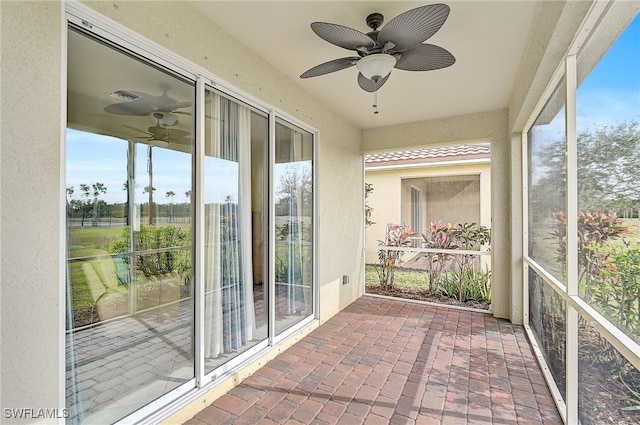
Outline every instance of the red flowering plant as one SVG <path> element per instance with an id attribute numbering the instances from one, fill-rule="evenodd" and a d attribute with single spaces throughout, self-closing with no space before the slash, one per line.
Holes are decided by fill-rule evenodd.
<path id="1" fill-rule="evenodd" d="M 599 249 L 614 240 L 620 240 L 627 236 L 633 236 L 631 229 L 635 227 L 624 224 L 622 219 L 614 212 L 609 212 L 602 210 L 591 212 L 584 210 L 580 210 L 577 217 L 578 249 L 579 281 L 582 286 L 584 300 L 590 301 L 593 287 L 600 277 L 602 270 L 606 269 L 609 258 L 608 254 Z M 554 239 L 558 245 L 556 252 L 556 260 L 562 264 L 566 264 L 567 239 L 567 218 L 564 210 L 552 213 L 553 221 L 549 239 Z"/>
<path id="2" fill-rule="evenodd" d="M 381 288 L 385 290 L 393 288 L 394 284 L 394 275 L 396 266 L 401 263 L 401 258 L 404 253 L 398 250 L 391 250 L 379 249 L 379 263 L 380 267 L 377 270 L 380 281 Z M 405 224 L 388 223 L 384 241 L 378 241 L 379 246 L 394 247 L 405 247 L 411 245 L 411 237 L 417 233 L 409 226 Z"/>
<path id="3" fill-rule="evenodd" d="M 451 223 L 443 224 L 442 220 L 438 220 L 431 223 L 422 235 L 423 239 L 423 244 L 425 248 L 440 249 L 458 249 L 456 241 L 452 236 L 452 229 L 453 227 Z M 427 257 L 427 271 L 429 278 L 429 286 L 428 290 L 434 290 L 445 266 L 450 262 L 453 257 L 451 254 L 443 253 L 426 253 L 421 255 Z"/>

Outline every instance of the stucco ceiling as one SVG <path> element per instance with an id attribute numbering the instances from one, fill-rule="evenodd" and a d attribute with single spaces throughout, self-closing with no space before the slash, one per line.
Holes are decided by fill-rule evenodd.
<path id="1" fill-rule="evenodd" d="M 386 84 L 378 92 L 379 115 L 372 112 L 373 94 L 364 91 L 357 85 L 357 69 L 351 68 L 322 76 L 306 79 L 298 78 L 304 71 L 325 61 L 352 55 L 349 51 L 324 41 L 309 29 L 311 22 L 322 21 L 347 26 L 366 33 L 369 29 L 365 22 L 366 16 L 374 12 L 383 13 L 386 23 L 402 12 L 433 2 L 377 1 L 192 1 L 193 6 L 327 105 L 361 128 L 371 128 L 499 109 L 507 107 L 527 44 L 528 39 L 539 1 L 467 1 L 449 0 L 450 14 L 444 25 L 428 42 L 445 48 L 455 56 L 457 62 L 451 67 L 435 71 L 417 72 L 394 70 Z"/>

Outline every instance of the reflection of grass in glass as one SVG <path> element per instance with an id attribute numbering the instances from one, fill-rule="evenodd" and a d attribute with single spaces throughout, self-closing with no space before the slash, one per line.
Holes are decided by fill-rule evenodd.
<path id="1" fill-rule="evenodd" d="M 123 240 L 122 235 L 123 230 L 126 226 L 122 225 L 106 226 L 99 226 L 95 227 L 90 225 L 88 226 L 72 226 L 68 227 L 68 240 L 70 259 L 81 255 L 76 254 L 76 250 L 86 248 L 92 248 L 101 249 L 107 251 L 117 242 Z M 187 230 L 191 229 L 191 223 L 168 223 L 155 227 L 161 227 L 170 226 Z"/>
<path id="2" fill-rule="evenodd" d="M 77 310 L 85 308 L 96 304 L 91 294 L 85 273 L 82 268 L 85 261 L 75 261 L 68 264 L 69 281 L 68 282 L 72 289 L 72 301 L 73 309 Z M 79 247 L 70 249 L 70 257 L 86 257 L 100 255 L 109 255 L 106 251 L 99 249 Z M 87 232 L 88 236 L 91 232 Z"/>
<path id="3" fill-rule="evenodd" d="M 68 226 L 69 250 L 69 259 L 73 258 L 109 255 L 113 247 L 118 244 L 128 245 L 128 238 L 124 237 L 126 226 Z M 96 305 L 90 290 L 86 275 L 82 268 L 85 261 L 73 261 L 68 264 L 68 277 L 71 288 L 72 307 L 74 311 L 81 310 Z M 191 254 L 190 250 L 179 250 L 174 252 L 153 254 L 149 255 L 150 258 L 157 258 L 157 262 L 162 265 L 166 263 L 169 255 L 176 267 L 187 264 L 188 269 L 179 271 L 190 280 L 190 270 Z M 179 228 L 188 235 L 191 227 L 189 223 L 181 224 L 174 223 L 164 226 L 155 226 L 156 231 L 168 226 Z M 129 251 L 126 247 L 123 251 Z"/>
<path id="4" fill-rule="evenodd" d="M 68 228 L 68 237 L 69 253 L 70 259 L 82 255 L 91 255 L 89 254 L 79 254 L 76 252 L 80 249 L 90 248 L 101 249 L 106 251 L 117 241 L 122 240 L 122 230 L 124 226 L 73 226 Z"/>

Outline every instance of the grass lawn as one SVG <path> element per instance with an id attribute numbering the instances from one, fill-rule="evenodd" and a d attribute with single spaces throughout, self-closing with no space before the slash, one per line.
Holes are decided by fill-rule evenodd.
<path id="1" fill-rule="evenodd" d="M 399 288 L 407 288 L 424 290 L 428 289 L 428 275 L 425 271 L 404 269 L 399 268 L 395 270 L 395 278 L 394 285 Z M 380 280 L 377 271 L 378 265 L 365 265 L 365 281 L 366 285 L 379 285 Z"/>

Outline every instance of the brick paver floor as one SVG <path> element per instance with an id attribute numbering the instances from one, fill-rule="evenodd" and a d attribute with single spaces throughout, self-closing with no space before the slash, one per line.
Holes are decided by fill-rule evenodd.
<path id="1" fill-rule="evenodd" d="M 484 313 L 374 297 L 364 296 L 336 315 L 188 421 L 187 425 L 240 424 L 533 424 L 556 425 L 562 422 L 532 351 L 523 328 Z"/>

